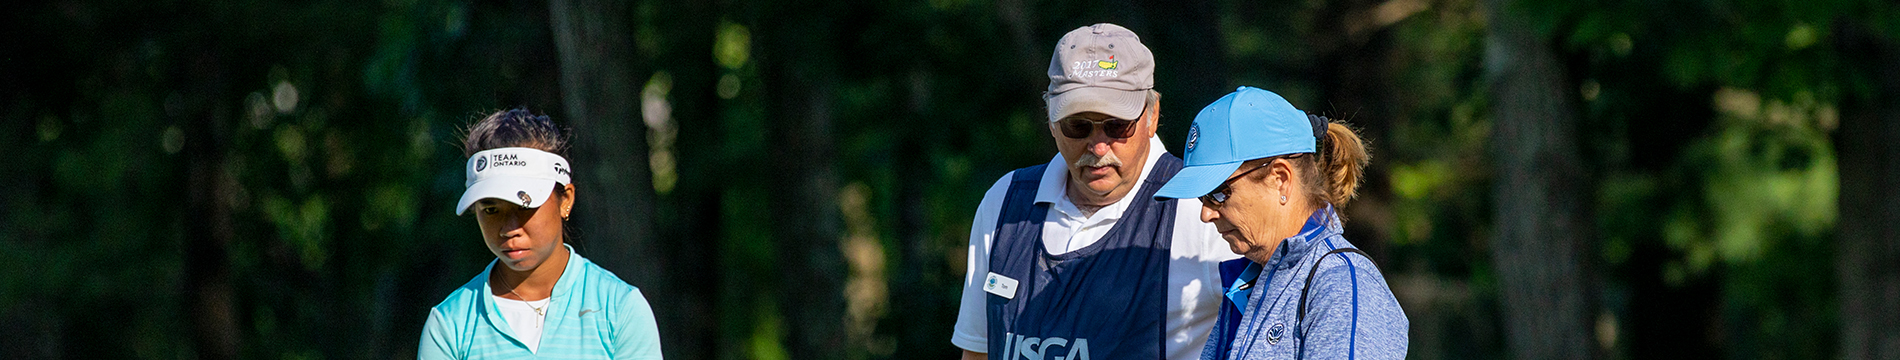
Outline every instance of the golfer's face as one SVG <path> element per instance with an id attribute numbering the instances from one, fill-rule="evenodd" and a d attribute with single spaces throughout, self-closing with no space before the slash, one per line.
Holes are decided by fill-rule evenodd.
<path id="1" fill-rule="evenodd" d="M 537 194 L 550 200 L 535 208 L 525 208 L 511 202 L 491 198 L 478 201 L 474 206 L 486 245 L 502 264 L 516 271 L 528 271 L 536 268 L 550 257 L 562 241 L 562 223 L 559 210 L 564 204 L 564 198 L 555 197 L 556 192 Z"/>
<path id="2" fill-rule="evenodd" d="M 1274 198 L 1265 182 L 1256 178 L 1263 174 L 1248 174 L 1247 170 L 1254 168 L 1254 164 L 1244 164 L 1231 175 L 1225 189 L 1216 189 L 1230 194 L 1224 203 L 1215 204 L 1202 201 L 1201 221 L 1213 224 L 1230 247 L 1231 251 L 1258 263 L 1265 263 L 1277 247 L 1279 238 L 1270 233 L 1275 227 L 1276 212 L 1272 209 Z M 1260 171 L 1266 172 L 1280 169 L 1268 168 Z"/>

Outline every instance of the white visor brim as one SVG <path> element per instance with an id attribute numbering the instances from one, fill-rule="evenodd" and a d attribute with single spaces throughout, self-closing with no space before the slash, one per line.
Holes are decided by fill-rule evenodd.
<path id="1" fill-rule="evenodd" d="M 547 179 L 521 178 L 490 178 L 477 183 L 467 189 L 458 201 L 456 212 L 458 216 L 462 215 L 473 205 L 482 199 L 491 198 L 503 200 L 525 208 L 535 208 L 546 202 L 559 182 Z"/>

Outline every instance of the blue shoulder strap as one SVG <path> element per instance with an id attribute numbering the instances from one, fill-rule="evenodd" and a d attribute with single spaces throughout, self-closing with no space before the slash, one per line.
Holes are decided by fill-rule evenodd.
<path id="1" fill-rule="evenodd" d="M 1356 248 L 1339 248 L 1328 252 L 1320 257 L 1311 268 L 1305 282 L 1301 295 L 1295 323 L 1298 326 L 1305 326 L 1304 317 L 1307 312 L 1307 299 L 1314 276 L 1320 264 L 1328 257 L 1335 254 L 1348 253 L 1356 253 L 1370 260 L 1370 256 Z M 1296 359 L 1303 359 L 1304 347 L 1306 341 L 1302 339 L 1296 351 Z M 1301 330 L 1302 337 L 1308 333 L 1305 328 Z M 1357 279 L 1351 279 L 1348 281 L 1357 281 Z"/>

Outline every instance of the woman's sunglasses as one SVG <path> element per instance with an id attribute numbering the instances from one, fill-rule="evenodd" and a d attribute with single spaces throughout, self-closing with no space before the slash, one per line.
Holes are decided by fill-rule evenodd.
<path id="1" fill-rule="evenodd" d="M 1064 136 L 1075 139 L 1081 139 L 1088 138 L 1093 132 L 1095 127 L 1099 124 L 1105 134 L 1112 138 L 1119 139 L 1131 138 L 1135 133 L 1137 121 L 1111 118 L 1106 120 L 1094 121 L 1076 117 L 1072 117 L 1058 121 L 1058 123 Z"/>
<path id="2" fill-rule="evenodd" d="M 1262 164 L 1239 174 L 1223 182 L 1219 185 L 1211 192 L 1198 198 L 1206 207 L 1218 207 L 1223 206 L 1225 201 L 1229 199 L 1231 195 L 1231 190 L 1230 186 L 1237 180 L 1243 178 L 1252 172 L 1268 167 L 1274 162 L 1270 160 Z M 1293 159 L 1299 157 L 1304 154 L 1292 154 L 1280 157 L 1278 158 Z"/>

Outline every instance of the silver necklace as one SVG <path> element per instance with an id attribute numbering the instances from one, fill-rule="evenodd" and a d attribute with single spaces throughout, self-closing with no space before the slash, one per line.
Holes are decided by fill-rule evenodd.
<path id="1" fill-rule="evenodd" d="M 545 311 L 546 305 L 539 307 L 535 307 L 532 302 L 527 300 L 522 296 L 515 292 L 512 287 L 509 292 L 514 295 L 524 303 L 528 305 L 537 315 L 536 329 L 541 328 L 545 318 Z M 551 306 L 551 295 L 550 298 L 549 296 Z"/>

